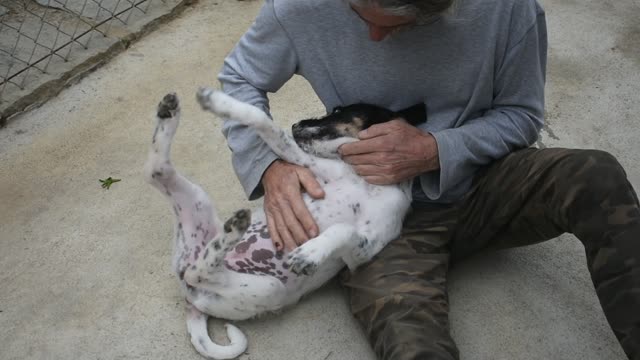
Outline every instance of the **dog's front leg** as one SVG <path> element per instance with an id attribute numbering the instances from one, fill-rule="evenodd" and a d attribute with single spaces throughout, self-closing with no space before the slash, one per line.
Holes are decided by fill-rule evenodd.
<path id="1" fill-rule="evenodd" d="M 198 101 L 203 109 L 210 111 L 224 119 L 231 119 L 247 126 L 252 127 L 271 149 L 282 159 L 291 163 L 310 168 L 315 165 L 315 159 L 303 151 L 295 142 L 292 137 L 283 130 L 275 125 L 273 121 L 260 109 L 251 105 L 237 100 L 220 91 L 208 88 L 203 88 L 198 91 L 197 96 Z"/>

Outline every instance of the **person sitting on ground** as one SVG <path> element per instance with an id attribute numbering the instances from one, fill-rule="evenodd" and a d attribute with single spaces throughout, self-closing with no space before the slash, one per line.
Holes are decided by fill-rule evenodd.
<path id="1" fill-rule="evenodd" d="M 407 215 L 402 235 L 387 246 L 370 262 L 342 279 L 350 293 L 351 310 L 363 326 L 379 359 L 456 359 L 460 356 L 449 330 L 446 279 L 450 263 L 485 249 L 521 246 L 548 240 L 566 232 L 574 234 L 585 246 L 588 267 L 605 315 L 629 359 L 640 360 L 640 212 L 637 197 L 617 159 L 601 150 L 531 149 L 543 124 L 547 34 L 544 11 L 535 0 L 405 0 L 266 0 L 257 18 L 226 59 L 218 77 L 225 93 L 269 112 L 267 93 L 277 91 L 296 73 L 306 79 L 329 112 L 333 107 L 365 102 L 395 110 L 425 102 L 428 114 L 426 123 L 415 129 L 400 119 L 363 131 L 359 141 L 341 146 L 341 157 L 371 184 L 385 185 L 414 178 L 412 211 Z M 222 129 L 233 152 L 232 164 L 250 200 L 263 196 L 269 231 L 278 250 L 291 249 L 318 235 L 318 228 L 301 198 L 302 190 L 315 198 L 323 198 L 323 189 L 307 169 L 279 160 L 253 131 L 228 120 Z"/>

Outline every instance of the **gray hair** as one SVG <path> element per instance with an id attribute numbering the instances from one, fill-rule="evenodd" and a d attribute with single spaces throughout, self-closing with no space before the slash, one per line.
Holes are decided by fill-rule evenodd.
<path id="1" fill-rule="evenodd" d="M 415 17 L 418 22 L 429 22 L 453 7 L 455 0 L 347 0 L 352 4 L 365 7 L 374 5 L 383 9 L 391 15 Z"/>

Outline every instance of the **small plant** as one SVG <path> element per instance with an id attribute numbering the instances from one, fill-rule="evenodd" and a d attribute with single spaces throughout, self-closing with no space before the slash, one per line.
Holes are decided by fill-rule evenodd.
<path id="1" fill-rule="evenodd" d="M 121 181 L 121 179 L 114 179 L 111 177 L 109 177 L 105 179 L 104 180 L 100 179 L 99 180 L 103 189 L 109 189 L 112 184 Z"/>

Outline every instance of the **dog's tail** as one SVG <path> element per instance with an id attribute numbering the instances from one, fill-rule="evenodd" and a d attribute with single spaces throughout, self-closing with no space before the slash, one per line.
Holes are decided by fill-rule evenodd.
<path id="1" fill-rule="evenodd" d="M 187 320 L 187 326 L 191 339 L 192 344 L 201 355 L 209 359 L 232 359 L 237 357 L 246 351 L 247 345 L 247 340 L 245 335 L 236 327 L 230 324 L 224 324 L 231 344 L 225 345 L 221 345 L 214 343 L 208 335 L 207 326 L 207 315 L 198 311 L 195 307 L 191 306 Z"/>

